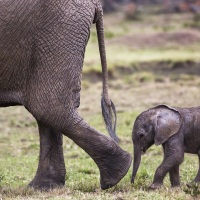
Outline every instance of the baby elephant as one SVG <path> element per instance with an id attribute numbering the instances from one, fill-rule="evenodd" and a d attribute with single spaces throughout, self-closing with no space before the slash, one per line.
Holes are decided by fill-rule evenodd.
<path id="1" fill-rule="evenodd" d="M 158 145 L 162 144 L 164 151 L 164 159 L 160 166 L 157 169 L 155 173 L 153 182 L 150 187 L 150 189 L 157 189 L 163 185 L 163 180 L 167 173 L 169 172 L 172 187 L 180 186 L 179 165 L 183 162 L 184 156 L 184 152 L 188 153 L 197 154 L 200 161 L 200 107 L 186 108 L 174 108 L 164 105 L 160 105 L 150 109 L 140 114 L 135 121 L 132 134 L 132 138 L 134 146 L 134 160 L 132 177 L 131 181 L 133 184 L 141 159 L 141 152 L 145 152 L 152 144 Z M 200 168 L 193 182 L 200 182 Z"/>

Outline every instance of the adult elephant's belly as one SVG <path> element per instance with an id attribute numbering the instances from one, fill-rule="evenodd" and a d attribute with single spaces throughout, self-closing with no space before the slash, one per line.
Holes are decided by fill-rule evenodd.
<path id="1" fill-rule="evenodd" d="M 0 107 L 5 107 L 9 106 L 22 105 L 22 92 L 14 91 L 4 91 L 0 92 Z"/>
<path id="2" fill-rule="evenodd" d="M 32 41 L 33 17 L 33 15 L 38 5 L 37 1 L 20 0 L 20 1 L 5 0 L 0 2 L 0 106 L 18 105 L 23 103 L 22 98 L 22 92 L 26 86 L 26 82 L 30 70 L 29 69 L 32 62 L 32 52 L 33 46 L 31 45 Z"/>
<path id="3" fill-rule="evenodd" d="M 30 75 L 31 55 L 31 48 L 29 44 L 28 46 L 28 40 L 24 37 L 19 37 L 12 41 L 10 39 L 11 36 L 5 35 L 1 36 L 0 37 L 0 91 L 0 106 L 5 106 L 22 104 L 22 93 L 25 89 L 26 88 L 26 84 L 28 77 Z"/>
<path id="4" fill-rule="evenodd" d="M 18 105 L 23 103 L 22 96 L 23 91 L 25 90 L 28 71 L 28 65 L 30 65 L 30 56 L 27 48 L 20 47 L 19 42 L 17 45 L 13 44 L 11 48 L 11 46 L 9 42 L 8 42 L 7 46 L 0 47 L 0 106 L 3 106 Z M 0 36 L 0 44 L 2 38 Z"/>

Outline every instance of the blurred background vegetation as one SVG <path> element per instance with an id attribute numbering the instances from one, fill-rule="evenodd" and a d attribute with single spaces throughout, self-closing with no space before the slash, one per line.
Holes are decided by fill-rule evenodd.
<path id="1" fill-rule="evenodd" d="M 167 13 L 178 12 L 188 12 L 199 13 L 200 11 L 200 1 L 198 0 L 101 0 L 102 5 L 105 13 L 108 13 L 121 10 L 124 9 L 127 14 L 131 14 L 132 15 L 134 14 L 143 7 L 151 6 L 158 7 L 158 12 L 163 12 L 163 11 Z"/>
<path id="2" fill-rule="evenodd" d="M 131 131 L 135 119 L 138 114 L 148 108 L 160 104 L 165 104 L 184 107 L 200 105 L 200 0 L 194 0 L 186 1 L 178 0 L 101 0 L 104 10 L 105 32 L 109 77 L 109 94 L 116 106 L 118 115 L 117 134 L 121 138 L 120 147 L 132 153 Z M 186 154 L 184 162 L 181 166 L 181 189 L 171 189 L 168 176 L 165 180 L 165 187 L 157 191 L 148 191 L 148 186 L 152 182 L 155 171 L 161 162 L 163 157 L 162 148 L 153 146 L 143 155 L 141 165 L 134 185 L 130 185 L 131 168 L 123 180 L 115 187 L 106 191 L 101 191 L 99 185 L 99 170 L 89 156 L 70 140 L 65 137 L 63 146 L 67 171 L 65 188 L 43 193 L 27 189 L 26 186 L 33 178 L 37 168 L 39 149 L 39 140 L 37 126 L 34 118 L 22 107 L 12 107 L 10 108 L 1 108 L 0 119 L 0 199 L 107 199 L 111 200 L 136 199 L 197 199 L 200 192 L 199 185 L 189 188 L 185 184 L 189 182 L 195 177 L 198 167 L 198 160 L 197 156 Z M 95 26 L 91 30 L 90 40 L 86 49 L 85 60 L 83 70 L 80 113 L 89 124 L 107 135 L 101 115 L 100 101 L 102 88 L 101 68 Z"/>
<path id="3" fill-rule="evenodd" d="M 199 66 L 200 58 L 200 14 L 199 12 L 200 4 L 199 0 L 193 1 L 173 1 L 167 0 L 163 1 L 159 0 L 146 1 L 116 0 L 104 0 L 104 7 L 107 14 L 105 14 L 105 32 L 109 72 L 111 94 L 118 106 L 118 110 L 141 110 L 162 103 L 169 104 L 173 106 L 195 106 L 199 105 L 199 90 L 200 78 L 199 80 L 200 70 Z M 83 81 L 83 87 L 92 86 L 87 81 L 98 83 L 101 79 L 101 69 L 97 45 L 96 29 L 93 27 L 90 40 L 87 48 L 85 62 Z M 113 9 L 105 8 L 111 4 Z M 86 97 L 81 100 L 85 101 Z"/>

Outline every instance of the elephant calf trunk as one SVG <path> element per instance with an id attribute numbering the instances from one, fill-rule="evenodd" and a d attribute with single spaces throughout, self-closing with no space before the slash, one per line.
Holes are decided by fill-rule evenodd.
<path id="1" fill-rule="evenodd" d="M 134 180 L 138 170 L 141 160 L 141 153 L 140 144 L 136 144 L 138 145 L 134 145 L 134 157 L 133 170 L 131 178 L 131 183 L 134 183 Z"/>

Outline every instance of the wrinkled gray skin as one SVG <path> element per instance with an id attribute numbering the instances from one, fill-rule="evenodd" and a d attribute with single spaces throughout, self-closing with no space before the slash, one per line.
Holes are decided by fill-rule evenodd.
<path id="1" fill-rule="evenodd" d="M 133 184 L 141 159 L 141 153 L 146 151 L 152 144 L 158 145 L 162 144 L 164 152 L 164 159 L 160 166 L 157 169 L 155 173 L 153 182 L 149 189 L 155 189 L 161 187 L 163 184 L 163 180 L 167 173 L 169 172 L 172 187 L 180 186 L 179 165 L 183 162 L 184 156 L 184 152 L 198 155 L 200 162 L 200 107 L 186 108 L 174 108 L 164 105 L 160 105 L 150 109 L 140 114 L 137 118 L 134 124 L 132 136 L 134 147 L 134 160 L 132 177 L 131 181 Z M 200 182 L 200 169 L 199 169 L 194 182 Z"/>
<path id="2" fill-rule="evenodd" d="M 131 163 L 131 156 L 120 148 L 113 140 L 88 125 L 77 112 L 80 100 L 81 80 L 81 76 L 85 50 L 89 37 L 91 24 L 96 22 L 100 48 L 103 76 L 103 98 L 109 108 L 110 102 L 107 90 L 107 73 L 103 33 L 103 25 L 102 10 L 100 4 L 97 0 L 5 0 L 0 2 L 0 107 L 23 105 L 36 119 L 39 127 L 40 141 L 40 153 L 38 169 L 34 178 L 29 185 L 34 188 L 47 189 L 64 185 L 66 172 L 63 155 L 62 140 L 62 133 L 70 138 L 86 152 L 88 153 L 97 165 L 100 171 L 100 180 L 102 189 L 106 189 L 113 186 L 118 183 L 123 176 L 127 173 Z"/>

